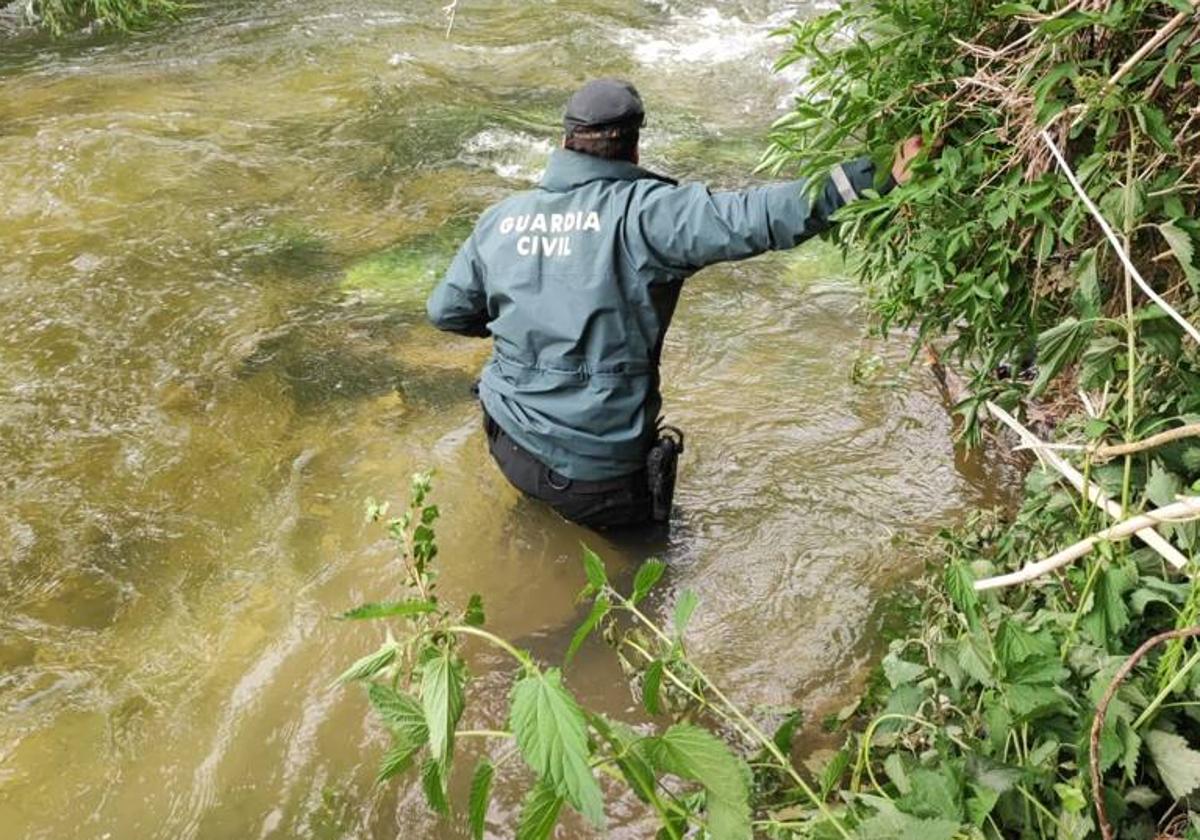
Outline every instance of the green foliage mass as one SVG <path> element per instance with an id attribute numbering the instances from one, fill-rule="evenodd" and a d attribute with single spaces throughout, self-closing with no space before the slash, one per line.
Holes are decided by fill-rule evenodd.
<path id="1" fill-rule="evenodd" d="M 857 273 L 869 291 L 881 326 L 913 328 L 918 342 L 944 340 L 956 361 L 971 371 L 971 395 L 960 405 L 969 435 L 976 437 L 979 405 L 990 397 L 1011 405 L 1021 396 L 1071 390 L 1073 384 L 1119 392 L 1120 380 L 1136 366 L 1140 387 L 1153 382 L 1167 413 L 1200 413 L 1200 371 L 1195 347 L 1181 342 L 1181 331 L 1134 288 L 1128 313 L 1123 270 L 1038 134 L 1047 129 L 1111 224 L 1126 237 L 1135 261 L 1148 281 L 1186 317 L 1200 316 L 1200 221 L 1196 220 L 1200 189 L 1200 39 L 1191 0 L 1003 3 L 926 0 L 855 2 L 786 30 L 793 43 L 782 64 L 801 63 L 807 71 L 804 93 L 774 128 L 765 166 L 817 177 L 850 153 L 867 152 L 887 171 L 895 142 L 914 133 L 924 135 L 930 153 L 917 163 L 913 183 L 882 198 L 855 203 L 844 210 L 834 236 L 857 257 Z M 1138 336 L 1130 353 L 1123 345 L 1129 325 L 1120 316 L 1132 317 Z M 1020 382 L 1012 374 L 1036 359 L 1036 374 Z"/>
<path id="2" fill-rule="evenodd" d="M 91 25 L 122 30 L 141 29 L 159 19 L 175 17 L 186 7 L 186 3 L 175 0 L 28 0 L 24 5 L 24 11 L 30 21 L 58 35 Z"/>

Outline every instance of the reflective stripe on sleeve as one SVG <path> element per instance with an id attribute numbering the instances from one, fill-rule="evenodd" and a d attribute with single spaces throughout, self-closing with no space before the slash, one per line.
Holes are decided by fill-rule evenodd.
<path id="1" fill-rule="evenodd" d="M 832 168 L 831 175 L 833 181 L 844 202 L 848 203 L 856 200 L 858 196 L 841 165 L 837 165 Z"/>

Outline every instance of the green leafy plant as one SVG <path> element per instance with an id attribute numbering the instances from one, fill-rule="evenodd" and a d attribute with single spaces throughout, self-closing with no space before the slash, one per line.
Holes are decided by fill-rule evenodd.
<path id="1" fill-rule="evenodd" d="M 566 804 L 597 829 L 605 825 L 603 777 L 640 800 L 659 821 L 661 838 L 703 835 L 718 838 L 750 837 L 755 809 L 752 788 L 769 776 L 787 780 L 806 797 L 816 816 L 836 834 L 850 836 L 824 802 L 793 767 L 787 754 L 795 722 L 770 737 L 731 701 L 687 655 L 682 638 L 698 600 L 688 591 L 678 597 L 669 632 L 643 612 L 642 602 L 662 577 L 666 566 L 654 559 L 641 566 L 628 596 L 611 587 L 602 559 L 584 546 L 583 563 L 587 584 L 580 596 L 592 600 L 589 615 L 572 638 L 563 666 L 567 667 L 589 635 L 599 632 L 617 646 L 632 669 L 629 656 L 639 657 L 643 704 L 659 720 L 671 709 L 670 724 L 638 729 L 581 707 L 566 684 L 562 668 L 548 666 L 484 628 L 483 599 L 473 595 L 463 609 L 450 608 L 437 594 L 435 524 L 440 512 L 429 500 L 431 475 L 424 473 L 412 477 L 410 504 L 399 517 L 387 518 L 387 505 L 368 502 L 367 519 L 384 523 L 397 549 L 408 598 L 367 603 L 342 614 L 344 620 L 384 620 L 402 623 L 389 631 L 378 648 L 350 665 L 336 682 L 364 684 L 369 701 L 392 739 L 378 772 L 380 782 L 416 769 L 430 808 L 442 814 L 450 811 L 448 784 L 459 740 L 478 737 L 497 746 L 475 765 L 466 812 L 473 837 L 483 836 L 491 787 L 517 757 L 534 776 L 514 832 L 521 840 L 549 837 Z M 465 729 L 470 694 L 470 668 L 462 646 L 468 637 L 480 640 L 510 657 L 514 671 L 505 729 Z M 714 721 L 736 733 L 743 749 L 755 749 L 754 770 L 708 724 Z M 778 822 L 766 813 L 756 824 L 769 828 Z"/>
<path id="2" fill-rule="evenodd" d="M 125 31 L 143 28 L 157 20 L 175 17 L 186 7 L 186 3 L 175 0 L 29 0 L 24 5 L 25 16 L 31 21 L 58 35 L 87 26 L 95 26 Z"/>

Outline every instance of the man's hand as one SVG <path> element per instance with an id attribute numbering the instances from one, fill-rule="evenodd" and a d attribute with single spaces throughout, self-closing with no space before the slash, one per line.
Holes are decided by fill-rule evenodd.
<path id="1" fill-rule="evenodd" d="M 891 175 L 897 184 L 905 184 L 911 177 L 911 164 L 923 147 L 923 141 L 921 136 L 917 135 L 909 138 L 902 142 L 897 151 L 891 170 Z"/>

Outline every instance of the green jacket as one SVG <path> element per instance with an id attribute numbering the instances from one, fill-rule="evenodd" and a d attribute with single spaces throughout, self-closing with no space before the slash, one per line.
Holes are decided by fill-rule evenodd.
<path id="1" fill-rule="evenodd" d="M 827 228 L 833 211 L 873 186 L 874 166 L 865 158 L 836 167 L 823 190 L 809 203 L 804 182 L 790 182 L 730 192 L 712 192 L 698 184 L 681 185 L 631 164 L 559 149 L 552 154 L 540 188 L 510 197 L 485 211 L 426 304 L 431 322 L 442 330 L 494 339 L 493 353 L 482 373 L 479 389 L 484 408 L 508 435 L 557 473 L 576 480 L 601 480 L 641 470 L 661 406 L 658 370 L 663 341 L 684 280 L 704 266 L 795 246 Z"/>

